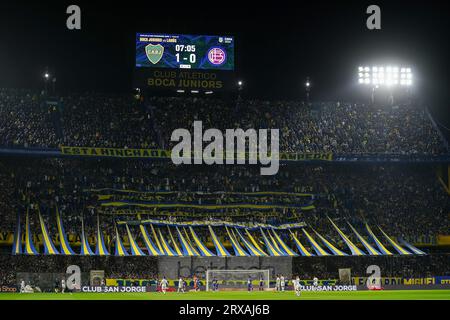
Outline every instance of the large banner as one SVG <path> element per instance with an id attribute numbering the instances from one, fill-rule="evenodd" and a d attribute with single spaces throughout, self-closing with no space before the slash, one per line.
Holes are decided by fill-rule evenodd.
<path id="1" fill-rule="evenodd" d="M 73 156 L 81 156 L 104 157 L 129 158 L 139 158 L 162 159 L 171 159 L 171 150 L 153 149 L 138 149 L 116 148 L 81 147 L 62 146 L 60 150 L 62 155 Z M 330 153 L 280 153 L 280 160 L 285 161 L 329 161 L 333 161 L 333 155 Z M 237 155 L 236 159 L 248 157 L 246 155 Z"/>

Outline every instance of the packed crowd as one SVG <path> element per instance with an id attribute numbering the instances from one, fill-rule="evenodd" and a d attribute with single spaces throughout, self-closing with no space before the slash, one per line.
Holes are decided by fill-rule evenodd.
<path id="1" fill-rule="evenodd" d="M 93 147 L 148 148 L 170 148 L 172 131 L 179 128 L 192 129 L 193 122 L 199 120 L 203 122 L 203 127 L 220 129 L 237 128 L 247 129 L 272 128 L 280 128 L 280 152 L 330 152 L 338 154 L 367 154 L 365 153 L 416 155 L 436 155 L 447 153 L 446 145 L 437 131 L 424 108 L 414 105 L 380 106 L 333 102 L 308 105 L 300 102 L 244 100 L 237 105 L 235 101 L 224 99 L 149 97 L 138 99 L 130 95 L 106 95 L 96 94 L 72 95 L 56 98 L 50 101 L 47 97 L 19 90 L 0 89 L 0 146 L 17 147 L 41 147 L 56 148 L 61 145 Z"/>
<path id="2" fill-rule="evenodd" d="M 447 234 L 449 229 L 449 203 L 448 196 L 436 178 L 432 168 L 426 167 L 391 165 L 352 166 L 350 171 L 348 166 L 314 165 L 283 166 L 276 176 L 260 176 L 256 166 L 220 166 L 212 168 L 208 166 L 176 166 L 165 163 L 140 160 L 116 161 L 105 159 L 100 160 L 52 159 L 11 159 L 0 162 L 1 187 L 0 206 L 3 218 L 0 224 L 0 230 L 14 231 L 17 212 L 25 213 L 27 207 L 32 216 L 32 228 L 39 232 L 39 225 L 35 218 L 38 206 L 51 232 L 56 232 L 55 211 L 56 205 L 64 219 L 67 233 L 79 233 L 83 215 L 86 228 L 92 233 L 95 229 L 97 214 L 101 216 L 102 228 L 109 234 L 113 234 L 114 220 L 136 219 L 136 207 L 125 207 L 101 206 L 99 195 L 108 195 L 108 201 L 127 201 L 160 204 L 196 204 L 220 205 L 241 203 L 248 204 L 278 204 L 280 208 L 261 209 L 247 208 L 220 208 L 212 210 L 188 207 L 184 208 L 165 208 L 145 207 L 140 210 L 143 218 L 168 219 L 176 221 L 215 219 L 238 222 L 276 224 L 303 222 L 312 226 L 341 246 L 346 247 L 339 235 L 329 222 L 327 216 L 334 220 L 346 234 L 352 234 L 346 220 L 358 229 L 364 228 L 363 222 L 380 227 L 388 234 L 415 242 L 432 243 L 438 234 Z M 255 196 L 252 192 L 295 192 L 302 195 L 266 194 Z M 138 192 L 120 192 L 120 190 L 130 190 Z M 97 189 L 110 188 L 104 191 Z"/>

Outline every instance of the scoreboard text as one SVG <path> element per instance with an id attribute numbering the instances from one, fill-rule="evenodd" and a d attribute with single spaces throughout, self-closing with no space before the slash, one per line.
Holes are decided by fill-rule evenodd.
<path id="1" fill-rule="evenodd" d="M 234 70 L 234 38 L 229 36 L 180 35 L 158 34 L 148 34 L 136 33 L 136 67 L 187 69 L 210 70 Z"/>

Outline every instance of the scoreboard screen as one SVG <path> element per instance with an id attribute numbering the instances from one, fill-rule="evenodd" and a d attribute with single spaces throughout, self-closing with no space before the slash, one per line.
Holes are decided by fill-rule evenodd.
<path id="1" fill-rule="evenodd" d="M 234 70 L 234 38 L 229 36 L 182 35 L 164 34 L 150 34 L 136 33 L 136 67 L 188 69 L 219 70 Z"/>

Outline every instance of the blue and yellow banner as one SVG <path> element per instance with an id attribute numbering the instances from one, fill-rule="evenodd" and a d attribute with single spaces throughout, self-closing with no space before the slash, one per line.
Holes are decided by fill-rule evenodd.
<path id="1" fill-rule="evenodd" d="M 81 238 L 80 255 L 94 255 L 94 253 L 92 251 L 85 233 L 84 219 L 82 215 L 81 218 Z"/>
<path id="2" fill-rule="evenodd" d="M 260 250 L 250 243 L 241 233 L 238 228 L 235 228 L 234 230 L 237 235 L 241 240 L 244 244 L 251 256 L 268 256 L 264 252 Z"/>
<path id="3" fill-rule="evenodd" d="M 400 243 L 405 246 L 413 253 L 419 255 L 426 255 L 426 253 L 419 249 L 407 242 L 402 238 L 399 238 Z"/>
<path id="4" fill-rule="evenodd" d="M 25 244 L 25 248 L 24 253 L 28 255 L 36 255 L 39 253 L 38 252 L 35 247 L 32 238 L 32 233 L 31 235 L 29 216 L 29 211 L 27 207 L 26 216 L 26 220 L 25 237 L 26 239 Z"/>
<path id="5" fill-rule="evenodd" d="M 122 242 L 118 231 L 117 226 L 115 226 L 116 240 L 115 251 L 115 255 L 118 256 L 127 256 L 129 255 L 124 246 Z"/>
<path id="6" fill-rule="evenodd" d="M 183 250 L 183 256 L 198 256 L 198 255 L 192 247 L 190 243 L 188 241 L 183 235 L 178 226 L 177 225 L 176 229 L 178 236 L 180 242 Z"/>
<path id="7" fill-rule="evenodd" d="M 283 249 L 286 254 L 290 256 L 298 256 L 298 254 L 294 252 L 291 248 L 290 249 L 276 232 L 275 230 L 272 230 L 273 233 L 276 241 L 278 241 L 279 246 Z"/>
<path id="8" fill-rule="evenodd" d="M 144 225 L 139 225 L 142 237 L 143 237 L 144 241 L 145 244 L 148 251 L 149 255 L 158 256 L 162 254 L 159 250 L 157 246 L 154 244 L 149 235 Z"/>
<path id="9" fill-rule="evenodd" d="M 160 242 L 162 247 L 165 254 L 165 255 L 170 256 L 178 256 L 177 254 L 165 239 L 162 234 L 160 229 L 158 229 L 158 233 L 160 238 Z"/>
<path id="10" fill-rule="evenodd" d="M 38 215 L 40 223 L 44 246 L 44 254 L 49 255 L 55 255 L 59 254 L 59 253 L 54 244 L 48 232 L 41 214 L 39 208 L 38 209 Z"/>
<path id="11" fill-rule="evenodd" d="M 223 257 L 226 256 L 231 256 L 231 255 L 226 249 L 220 241 L 216 235 L 212 227 L 210 226 L 208 226 L 212 239 L 213 242 L 216 249 L 216 252 L 217 256 Z"/>
<path id="12" fill-rule="evenodd" d="M 183 253 L 179 247 L 175 239 L 169 226 L 167 226 L 167 230 L 170 237 L 171 243 L 174 249 L 178 256 L 183 256 Z"/>
<path id="13" fill-rule="evenodd" d="M 260 232 L 264 242 L 266 246 L 267 252 L 268 252 L 270 256 L 281 256 L 282 254 L 274 248 L 273 244 L 270 241 L 267 237 L 262 228 L 260 228 Z"/>
<path id="14" fill-rule="evenodd" d="M 349 226 L 366 249 L 368 251 L 369 255 L 380 255 L 380 253 L 363 238 L 357 231 L 349 222 L 347 222 Z"/>
<path id="15" fill-rule="evenodd" d="M 360 250 L 341 230 L 339 228 L 329 217 L 327 217 L 330 222 L 335 229 L 339 234 L 346 244 L 350 250 L 352 254 L 358 256 L 365 255 L 365 253 Z"/>
<path id="16" fill-rule="evenodd" d="M 62 220 L 62 218 L 59 212 L 58 207 L 56 207 L 56 214 L 57 226 L 59 235 L 60 245 L 60 251 L 62 255 L 75 255 L 75 254 L 70 245 L 67 239 Z"/>
<path id="17" fill-rule="evenodd" d="M 256 240 L 251 234 L 248 229 L 244 229 L 248 237 L 255 248 L 261 253 L 265 256 L 268 256 L 268 254 L 264 251 L 260 245 Z M 262 246 L 262 243 L 261 244 Z"/>
<path id="18" fill-rule="evenodd" d="M 241 246 L 238 241 L 235 237 L 234 232 L 233 234 L 232 230 L 228 229 L 228 227 L 225 227 L 229 238 L 231 242 L 235 255 L 236 256 L 247 256 L 249 255 Z"/>
<path id="19" fill-rule="evenodd" d="M 290 230 L 289 231 L 299 251 L 302 256 L 308 256 L 306 257 L 315 256 L 307 250 L 300 241 L 294 233 Z"/>
<path id="20" fill-rule="evenodd" d="M 97 239 L 96 251 L 95 253 L 96 255 L 105 256 L 109 255 L 109 253 L 106 247 L 104 240 L 103 233 L 101 232 L 100 225 L 99 217 L 97 214 L 97 224 L 96 241 Z"/>
<path id="21" fill-rule="evenodd" d="M 365 226 L 367 231 L 372 239 L 375 243 L 382 254 L 387 255 L 392 255 L 392 254 L 383 244 L 376 236 L 372 230 L 371 229 L 370 227 L 366 222 Z"/>
<path id="22" fill-rule="evenodd" d="M 302 228 L 302 230 L 305 235 L 315 251 L 318 257 L 319 256 L 326 256 L 331 255 L 325 251 L 312 237 L 305 229 L 306 228 Z"/>
<path id="23" fill-rule="evenodd" d="M 145 256 L 145 255 L 133 237 L 133 235 L 132 235 L 128 225 L 124 225 L 126 226 L 127 235 L 129 240 L 130 247 L 130 251 L 133 256 Z"/>
<path id="24" fill-rule="evenodd" d="M 200 251 L 200 254 L 203 256 L 215 256 L 200 240 L 192 227 L 189 227 L 192 237 L 195 242 L 197 246 Z"/>
<path id="25" fill-rule="evenodd" d="M 382 230 L 381 227 L 378 226 L 378 228 L 383 235 L 399 254 L 404 255 L 409 255 L 412 254 L 403 248 L 398 244 Z"/>
<path id="26" fill-rule="evenodd" d="M 12 250 L 12 254 L 15 255 L 22 254 L 22 245 L 20 219 L 20 215 L 18 212 L 16 222 L 16 229 L 14 235 L 13 245 Z"/>
<path id="27" fill-rule="evenodd" d="M 347 256 L 347 254 L 337 248 L 332 244 L 325 238 L 316 231 L 317 230 L 312 229 L 314 232 L 321 240 L 332 253 L 337 256 Z"/>

